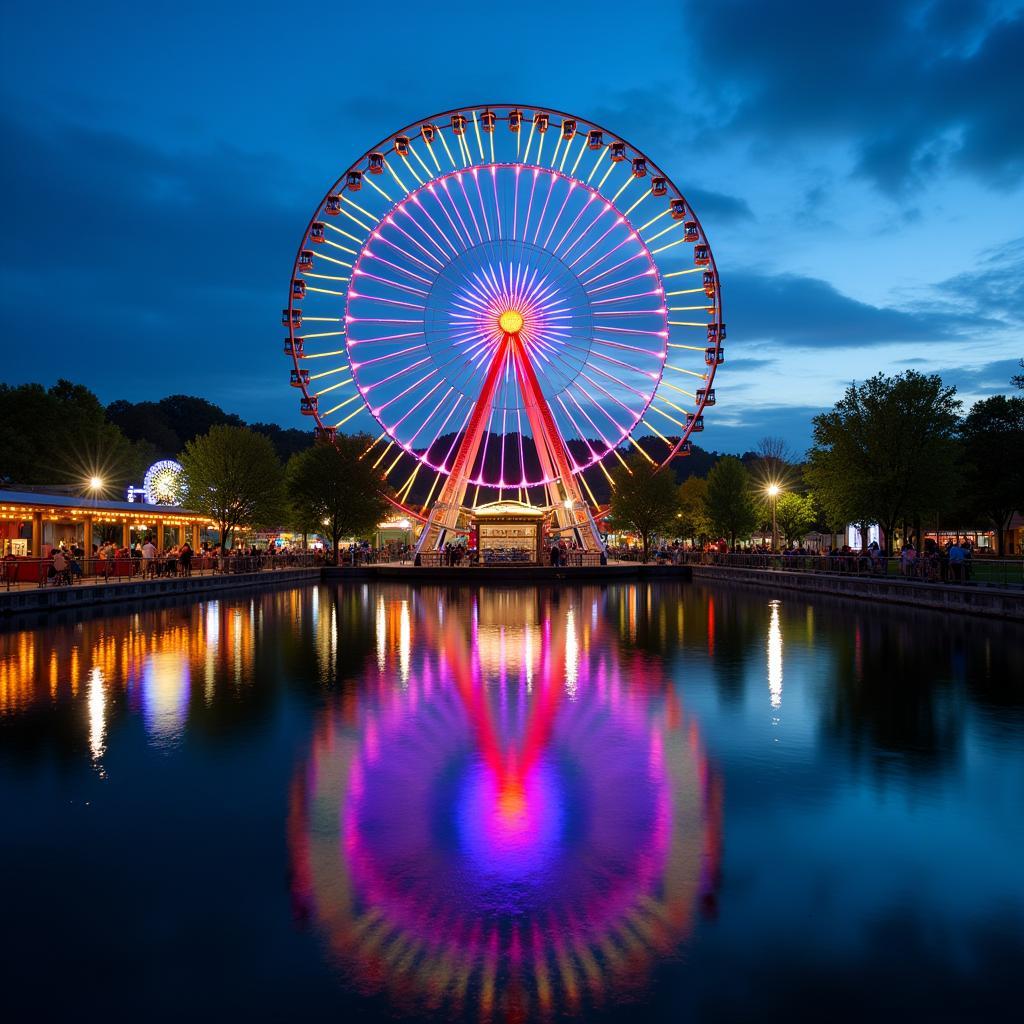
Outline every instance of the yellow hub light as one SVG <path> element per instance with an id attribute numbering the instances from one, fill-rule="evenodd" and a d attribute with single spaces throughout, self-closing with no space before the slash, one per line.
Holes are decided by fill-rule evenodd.
<path id="1" fill-rule="evenodd" d="M 502 313 L 499 318 L 498 323 L 501 330 L 507 334 L 517 334 L 522 330 L 524 323 L 524 319 L 521 313 L 515 310 L 509 310 Z"/>

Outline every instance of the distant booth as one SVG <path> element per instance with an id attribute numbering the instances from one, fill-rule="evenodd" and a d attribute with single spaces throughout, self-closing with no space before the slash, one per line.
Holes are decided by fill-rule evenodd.
<path id="1" fill-rule="evenodd" d="M 545 536 L 551 509 L 509 501 L 500 501 L 479 506 L 469 511 L 471 529 L 478 556 L 478 564 L 482 566 L 515 564 L 522 565 L 543 565 Z"/>
<path id="2" fill-rule="evenodd" d="M 160 551 L 188 541 L 197 552 L 208 533 L 216 534 L 216 525 L 207 516 L 171 505 L 153 505 L 31 492 L 0 490 L 0 544 L 8 578 L 14 581 L 27 581 L 39 573 L 37 559 L 47 558 L 55 546 L 82 546 L 88 560 L 96 548 L 109 541 L 122 550 L 150 539 Z M 131 559 L 124 559 L 115 565 L 115 575 L 131 575 Z"/>

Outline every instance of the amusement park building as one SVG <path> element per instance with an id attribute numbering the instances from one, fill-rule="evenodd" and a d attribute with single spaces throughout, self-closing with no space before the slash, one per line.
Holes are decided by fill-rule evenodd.
<path id="1" fill-rule="evenodd" d="M 88 551 L 105 538 L 124 547 L 151 535 L 159 549 L 188 540 L 195 547 L 199 546 L 203 531 L 217 526 L 207 516 L 177 507 L 18 491 L 0 490 L 0 538 L 4 554 L 44 557 L 62 541 L 79 543 Z"/>

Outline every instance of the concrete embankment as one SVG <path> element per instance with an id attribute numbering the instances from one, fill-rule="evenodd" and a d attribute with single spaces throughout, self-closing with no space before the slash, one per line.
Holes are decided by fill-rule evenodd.
<path id="1" fill-rule="evenodd" d="M 636 563 L 617 563 L 601 566 L 566 567 L 538 566 L 451 567 L 441 566 L 420 567 L 390 563 L 355 567 L 324 567 L 324 580 L 347 580 L 356 579 L 413 582 L 430 582 L 434 581 L 459 582 L 474 586 L 510 583 L 581 583 L 640 580 L 669 578 L 687 580 L 691 579 L 689 566 L 673 566 L 643 565 Z"/>
<path id="2" fill-rule="evenodd" d="M 271 571 L 216 574 L 186 577 L 158 577 L 153 579 L 103 583 L 88 583 L 69 586 L 22 587 L 0 592 L 0 614 L 8 614 L 93 607 L 98 605 L 134 603 L 154 598 L 193 595 L 197 600 L 222 591 L 247 588 L 257 588 L 320 581 L 321 567 L 277 569 Z"/>
<path id="3" fill-rule="evenodd" d="M 723 582 L 752 585 L 771 590 L 794 590 L 808 593 L 866 600 L 884 604 L 900 604 L 945 611 L 1024 621 L 1024 591 L 981 584 L 973 585 L 940 584 L 905 580 L 898 578 L 883 578 L 711 565 L 692 565 L 693 580 L 701 582 Z"/>

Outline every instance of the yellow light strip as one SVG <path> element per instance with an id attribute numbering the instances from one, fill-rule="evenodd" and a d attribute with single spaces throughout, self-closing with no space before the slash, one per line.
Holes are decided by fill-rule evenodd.
<path id="1" fill-rule="evenodd" d="M 667 292 L 666 295 L 668 297 L 687 294 L 692 294 L 702 292 L 704 291 L 703 287 L 696 287 L 698 288 L 684 289 Z M 691 307 L 694 308 L 702 308 L 700 307 Z"/>
<path id="2" fill-rule="evenodd" d="M 341 420 L 335 425 L 335 429 L 339 428 L 357 415 L 363 410 L 361 406 Z M 362 397 L 358 395 L 354 397 Z"/>
<path id="3" fill-rule="evenodd" d="M 409 149 L 410 151 L 423 168 L 424 172 L 428 178 L 433 178 L 433 173 L 428 166 L 419 155 L 418 151 L 413 146 L 410 141 Z"/>
<path id="4" fill-rule="evenodd" d="M 323 332 L 308 334 L 302 336 L 306 339 L 324 337 L 329 337 L 342 336 L 346 333 L 343 331 L 338 331 L 334 332 Z"/>
<path id="5" fill-rule="evenodd" d="M 580 151 L 576 158 L 571 171 L 570 172 L 570 176 L 575 176 L 576 170 L 586 150 L 585 133 L 579 133 L 579 137 L 581 141 Z"/>
<path id="6" fill-rule="evenodd" d="M 688 345 L 675 343 L 669 343 L 668 347 L 672 348 L 683 349 L 701 352 L 705 352 L 705 347 Z"/>
<path id="7" fill-rule="evenodd" d="M 672 326 L 682 326 L 707 327 L 708 321 L 700 322 L 672 321 L 670 320 L 666 322 Z"/>
<path id="8" fill-rule="evenodd" d="M 536 127 L 536 122 L 535 118 L 531 122 L 531 127 L 528 138 L 527 145 L 522 157 L 522 162 L 527 163 Z"/>
<path id="9" fill-rule="evenodd" d="M 340 296 L 344 296 L 346 293 L 342 291 L 312 287 L 307 287 L 307 292 L 311 292 L 325 294 Z"/>
<path id="10" fill-rule="evenodd" d="M 320 322 L 341 323 L 343 318 L 337 317 L 328 317 L 306 316 L 304 318 L 304 322 Z"/>
<path id="11" fill-rule="evenodd" d="M 658 220 L 670 213 L 670 209 L 665 209 L 643 225 L 638 229 L 638 233 L 641 233 Z"/>
<path id="12" fill-rule="evenodd" d="M 645 190 L 637 200 L 626 210 L 624 215 L 627 216 L 641 203 L 651 195 L 650 190 Z"/>
<path id="13" fill-rule="evenodd" d="M 580 472 L 577 476 L 590 498 L 593 505 L 596 506 L 598 503 L 587 481 L 583 472 Z"/>
<path id="14" fill-rule="evenodd" d="M 668 273 L 662 276 L 667 279 L 683 275 L 703 272 L 705 268 L 698 266 L 693 268 Z"/>
<path id="15" fill-rule="evenodd" d="M 630 441 L 637 449 L 652 465 L 655 464 L 653 458 L 646 452 L 635 438 L 630 434 L 628 437 Z"/>
<path id="16" fill-rule="evenodd" d="M 352 268 L 352 264 L 327 255 L 321 252 L 317 254 L 317 258 L 326 260 L 333 263 L 350 269 Z"/>
<path id="17" fill-rule="evenodd" d="M 707 308 L 707 304 L 699 304 L 701 305 L 677 306 L 672 306 L 668 307 L 669 312 L 696 310 L 702 310 Z"/>
<path id="18" fill-rule="evenodd" d="M 619 460 L 623 467 L 632 475 L 632 470 L 627 464 L 619 452 L 617 447 L 613 449 L 615 455 Z"/>
<path id="19" fill-rule="evenodd" d="M 667 445 L 671 448 L 673 445 L 664 434 L 663 434 L 651 423 L 644 417 L 641 422 L 651 430 Z M 673 419 L 673 422 L 677 422 L 672 417 L 668 417 L 669 419 Z"/>
<path id="20" fill-rule="evenodd" d="M 325 227 L 349 239 L 358 245 L 362 245 L 364 240 L 346 231 L 327 221 L 325 222 Z"/>
<path id="21" fill-rule="evenodd" d="M 403 449 L 400 446 L 396 457 L 385 472 L 385 477 L 389 476 L 405 453 Z"/>
<path id="22" fill-rule="evenodd" d="M 390 203 L 392 201 L 390 196 L 383 190 L 379 187 L 373 179 L 374 176 L 367 174 L 363 175 L 363 179 Z"/>
<path id="23" fill-rule="evenodd" d="M 352 383 L 352 378 L 348 378 L 348 379 L 329 386 L 315 393 L 318 398 L 325 394 L 346 386 Z"/>
<path id="24" fill-rule="evenodd" d="M 327 376 L 346 371 L 350 368 L 346 365 L 333 368 L 310 376 L 310 381 L 321 379 Z"/>
<path id="25" fill-rule="evenodd" d="M 677 425 L 685 429 L 685 423 L 672 416 L 652 403 L 650 407 L 652 410 L 657 412 Z"/>
<path id="26" fill-rule="evenodd" d="M 394 445 L 394 441 L 391 440 L 377 459 L 372 468 L 376 469 L 380 464 Z"/>
<path id="27" fill-rule="evenodd" d="M 591 171 L 586 180 L 587 183 L 589 184 L 601 161 L 605 156 L 610 154 L 610 150 L 605 146 L 602 150 L 600 150 Z"/>
<path id="28" fill-rule="evenodd" d="M 683 226 L 681 221 L 674 221 L 668 226 L 644 241 L 649 244 L 666 234 L 674 228 Z"/>
<path id="29" fill-rule="evenodd" d="M 666 364 L 666 368 L 685 374 L 691 375 L 702 380 L 706 379 L 706 374 L 699 373 L 694 371 Z"/>
<path id="30" fill-rule="evenodd" d="M 347 203 L 355 209 L 375 222 L 378 221 L 376 215 L 365 209 L 351 199 L 346 193 L 341 196 L 343 204 Z M 364 180 L 367 178 L 364 174 Z"/>
<path id="31" fill-rule="evenodd" d="M 362 398 L 361 394 L 356 394 L 349 398 L 326 410 L 321 413 L 322 416 L 329 416 L 346 406 Z"/>
<path id="32" fill-rule="evenodd" d="M 616 165 L 616 163 L 610 160 L 609 166 L 605 173 L 598 184 L 597 188 L 600 190 L 604 185 L 607 179 Z"/>
<path id="33" fill-rule="evenodd" d="M 475 109 L 473 109 L 472 114 L 476 137 L 481 161 L 485 159 L 479 123 Z"/>
<path id="34" fill-rule="evenodd" d="M 345 349 L 314 353 L 304 353 L 302 357 L 304 359 L 310 359 L 323 358 L 332 356 L 345 355 Z"/>
<path id="35" fill-rule="evenodd" d="M 662 252 L 677 245 L 685 243 L 686 241 L 685 236 L 656 249 L 652 250 L 652 255 Z"/>
<path id="36" fill-rule="evenodd" d="M 611 202 L 615 204 L 619 197 L 632 182 L 636 180 L 631 172 L 612 198 Z"/>
<path id="37" fill-rule="evenodd" d="M 450 149 L 443 131 L 438 130 L 438 135 L 441 139 L 442 143 L 449 158 L 452 164 L 453 170 L 458 168 Z"/>
<path id="38" fill-rule="evenodd" d="M 384 165 L 392 176 L 400 188 L 405 192 L 409 191 L 397 174 L 388 160 L 384 160 Z"/>
<path id="39" fill-rule="evenodd" d="M 429 507 L 435 490 L 442 474 L 438 471 L 435 471 L 435 478 L 431 486 L 424 504 L 424 507 Z"/>
<path id="40" fill-rule="evenodd" d="M 413 470 L 410 476 L 397 493 L 397 497 L 399 501 L 405 501 L 422 466 L 420 462 L 417 461 Z"/>
<path id="41" fill-rule="evenodd" d="M 332 247 L 352 255 L 358 255 L 358 251 L 325 238 L 323 243 Z"/>
<path id="42" fill-rule="evenodd" d="M 308 278 L 337 281 L 346 281 L 351 280 L 349 276 L 328 275 L 305 272 L 303 276 Z"/>
<path id="43" fill-rule="evenodd" d="M 403 156 L 402 159 L 408 169 L 416 179 L 419 184 L 424 184 L 424 179 L 420 177 L 419 173 L 416 171 L 415 167 L 409 160 L 407 156 Z"/>

